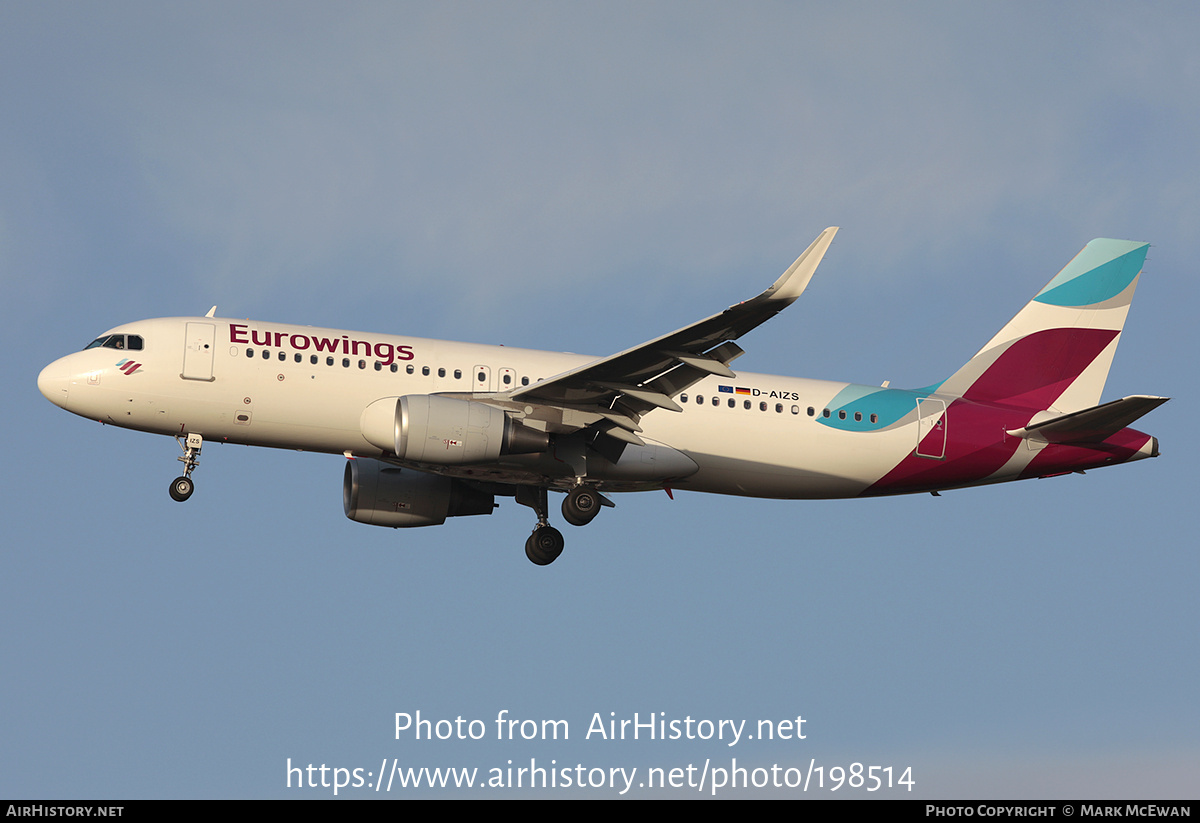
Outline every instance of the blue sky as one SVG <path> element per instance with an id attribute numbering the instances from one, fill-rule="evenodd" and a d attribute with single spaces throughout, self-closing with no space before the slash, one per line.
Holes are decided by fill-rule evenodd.
<path id="1" fill-rule="evenodd" d="M 9 424 L 4 433 L 3 531 L 7 570 L 0 578 L 0 795 L 40 797 L 326 797 L 330 791 L 286 788 L 286 761 L 376 770 L 385 757 L 413 766 L 506 767 L 506 762 L 642 768 L 704 763 L 912 766 L 916 797 L 1194 797 L 1200 787 L 1194 475 L 1195 275 L 1200 13 L 1187 4 L 808 4 L 602 3 L 86 4 L 13 2 L 0 10 L 0 272 Z M 925 386 L 953 372 L 1094 236 L 1153 243 L 1104 398 L 1154 393 L 1175 398 L 1140 424 L 1161 439 L 1163 458 L 1105 471 L 979 490 L 868 501 L 776 502 L 680 494 L 625 495 L 588 528 L 567 530 L 567 553 L 539 570 L 522 557 L 531 514 L 508 500 L 495 515 L 406 532 L 365 527 L 341 515 L 341 457 L 223 446 L 205 448 L 194 497 L 182 507 L 165 494 L 179 452 L 171 440 L 100 426 L 55 410 L 34 387 L 40 367 L 123 321 L 218 310 L 228 316 L 608 355 L 759 292 L 828 224 L 843 228 L 803 300 L 743 340 L 745 370 L 901 386 Z M 807 720 L 803 742 L 585 741 L 592 715 Z M 567 719 L 569 742 L 395 740 L 395 712 L 428 717 Z"/>

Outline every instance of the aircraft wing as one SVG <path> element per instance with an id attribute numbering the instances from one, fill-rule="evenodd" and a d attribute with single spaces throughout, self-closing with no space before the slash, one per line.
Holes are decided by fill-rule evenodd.
<path id="1" fill-rule="evenodd" d="M 533 384 L 494 396 L 499 400 L 548 406 L 563 410 L 563 428 L 581 428 L 592 425 L 620 441 L 639 444 L 640 416 L 659 407 L 678 412 L 683 410 L 671 397 L 711 374 L 733 379 L 734 375 L 728 364 L 743 352 L 733 341 L 768 320 L 796 300 L 805 289 L 838 230 L 837 226 L 825 229 L 799 257 L 770 287 L 755 297 L 695 323 L 642 344 Z"/>

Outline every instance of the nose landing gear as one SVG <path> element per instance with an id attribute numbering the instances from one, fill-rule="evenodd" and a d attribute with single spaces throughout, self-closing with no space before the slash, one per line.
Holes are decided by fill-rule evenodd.
<path id="1" fill-rule="evenodd" d="M 173 480 L 170 485 L 169 492 L 172 499 L 178 502 L 184 502 L 191 496 L 194 490 L 194 483 L 189 476 L 197 465 L 203 442 L 202 435 L 195 433 L 189 433 L 184 442 L 178 434 L 175 438 L 184 452 L 184 456 L 177 458 L 185 466 L 183 475 Z"/>

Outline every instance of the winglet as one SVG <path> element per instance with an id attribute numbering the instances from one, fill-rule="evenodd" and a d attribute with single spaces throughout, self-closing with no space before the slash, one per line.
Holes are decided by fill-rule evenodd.
<path id="1" fill-rule="evenodd" d="M 839 227 L 829 227 L 822 232 L 783 274 L 765 291 L 758 297 L 764 300 L 785 301 L 785 305 L 794 301 L 803 293 L 837 232 Z"/>
<path id="2" fill-rule="evenodd" d="M 530 385 L 497 394 L 497 400 L 527 402 L 586 411 L 605 418 L 606 412 L 617 411 L 636 425 L 640 416 L 658 407 L 678 412 L 683 409 L 673 398 L 710 374 L 732 380 L 734 373 L 727 365 L 743 352 L 733 341 L 775 316 L 802 294 L 838 230 L 836 226 L 825 229 L 801 255 L 769 288 L 756 296 L 709 317 L 616 354 L 596 360 Z"/>

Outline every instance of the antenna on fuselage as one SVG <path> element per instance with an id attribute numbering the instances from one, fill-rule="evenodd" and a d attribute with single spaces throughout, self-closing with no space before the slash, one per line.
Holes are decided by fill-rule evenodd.
<path id="1" fill-rule="evenodd" d="M 213 305 L 210 309 L 205 315 L 205 317 L 211 318 L 215 317 L 216 305 Z"/>

